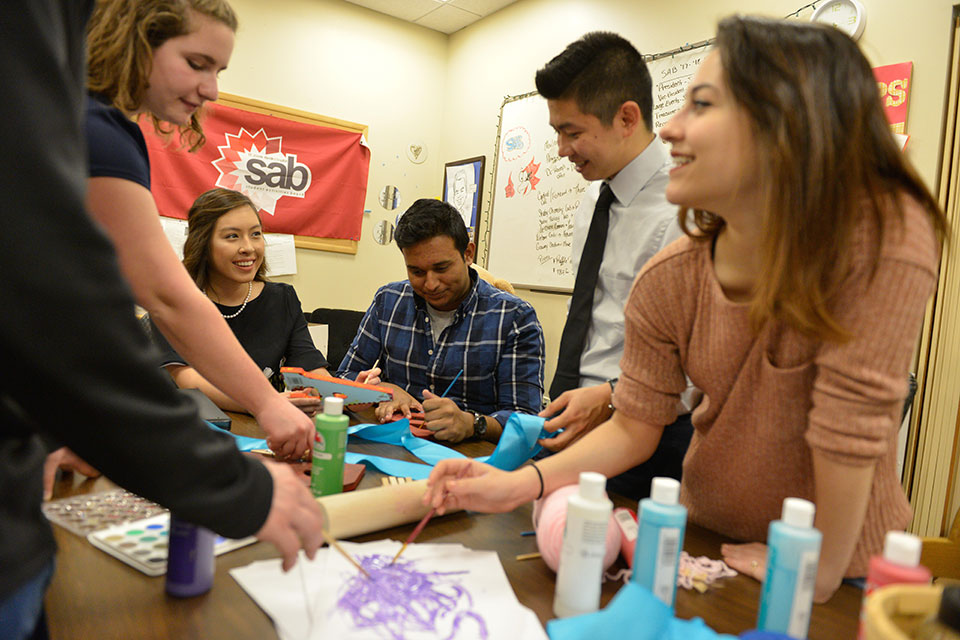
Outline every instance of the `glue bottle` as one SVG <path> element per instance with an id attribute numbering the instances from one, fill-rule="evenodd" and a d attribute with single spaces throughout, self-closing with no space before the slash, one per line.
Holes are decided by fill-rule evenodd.
<path id="1" fill-rule="evenodd" d="M 676 479 L 665 477 L 656 477 L 652 480 L 650 497 L 640 501 L 638 511 L 639 531 L 634 555 L 632 580 L 650 590 L 657 598 L 670 607 L 674 606 L 679 559 L 683 544 L 687 514 L 686 508 L 678 504 L 680 484 Z"/>
<path id="2" fill-rule="evenodd" d="M 311 489 L 315 497 L 342 493 L 345 456 L 349 418 L 343 414 L 343 399 L 338 397 L 330 396 L 323 399 L 323 412 L 314 416 L 315 432 L 315 440 L 313 449 L 311 473 Z"/>
<path id="3" fill-rule="evenodd" d="M 767 539 L 768 551 L 766 575 L 762 590 L 757 629 L 783 633 L 792 638 L 805 639 L 808 631 L 816 581 L 822 534 L 813 527 L 815 508 L 814 503 L 798 498 L 787 497 L 783 502 L 781 519 L 770 522 Z"/>
<path id="4" fill-rule="evenodd" d="M 560 618 L 593 612 L 599 608 L 604 557 L 606 553 L 606 538 L 613 505 L 605 494 L 606 477 L 595 472 L 582 472 L 579 477 L 579 492 L 569 497 L 561 554 L 557 574 L 553 612 Z"/>
<path id="5" fill-rule="evenodd" d="M 864 626 L 866 597 L 878 588 L 891 584 L 930 584 L 932 576 L 930 570 L 919 564 L 922 547 L 922 542 L 919 537 L 902 531 L 887 531 L 882 555 L 874 556 L 870 559 L 866 580 L 860 627 L 858 638 L 862 639 L 866 638 L 866 631 Z"/>
<path id="6" fill-rule="evenodd" d="M 181 519 L 171 513 L 168 547 L 168 554 L 165 587 L 166 593 L 178 597 L 191 597 L 205 593 L 212 587 L 215 567 L 214 550 L 216 534 L 209 530 Z"/>

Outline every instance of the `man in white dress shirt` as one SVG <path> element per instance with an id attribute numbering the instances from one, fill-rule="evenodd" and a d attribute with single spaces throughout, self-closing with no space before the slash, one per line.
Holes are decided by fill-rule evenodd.
<path id="1" fill-rule="evenodd" d="M 559 451 L 611 416 L 612 390 L 620 374 L 620 362 L 624 347 L 624 306 L 636 274 L 655 253 L 682 235 L 675 206 L 667 203 L 665 192 L 671 161 L 667 148 L 652 131 L 652 80 L 640 53 L 624 38 L 609 32 L 591 32 L 577 40 L 536 73 L 537 91 L 547 99 L 551 125 L 558 134 L 559 154 L 574 163 L 578 172 L 591 183 L 574 217 L 572 258 L 575 274 L 591 252 L 603 252 L 589 308 L 589 317 L 573 318 L 578 291 L 576 287 L 564 334 L 557 370 L 550 391 L 552 402 L 539 414 L 550 418 L 545 428 L 564 432 L 540 443 L 547 449 Z M 608 486 L 627 496 L 646 497 L 652 476 L 663 475 L 679 478 L 683 457 L 693 430 L 688 415 L 693 402 L 686 398 L 686 409 L 675 424 L 666 427 L 660 446 L 648 462 L 610 481 Z M 588 236 L 602 188 L 612 190 L 605 238 L 601 235 L 600 246 L 589 246 Z M 578 339 L 567 334 L 586 324 L 586 335 Z"/>

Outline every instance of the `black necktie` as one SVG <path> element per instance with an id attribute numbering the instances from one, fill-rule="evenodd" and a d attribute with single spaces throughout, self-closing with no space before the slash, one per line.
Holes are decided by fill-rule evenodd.
<path id="1" fill-rule="evenodd" d="M 556 371 L 550 390 L 550 399 L 556 399 L 564 391 L 579 387 L 580 375 L 580 362 L 585 344 L 586 335 L 591 322 L 594 293 L 603 256 L 609 222 L 609 208 L 614 196 L 608 184 L 604 181 L 598 198 L 580 259 L 569 311 L 562 334 Z"/>

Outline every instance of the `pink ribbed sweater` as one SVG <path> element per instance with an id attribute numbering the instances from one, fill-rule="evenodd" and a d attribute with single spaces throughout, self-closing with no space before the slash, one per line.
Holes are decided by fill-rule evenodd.
<path id="1" fill-rule="evenodd" d="M 696 429 L 684 461 L 681 500 L 689 509 L 689 520 L 738 540 L 765 542 L 769 522 L 780 516 L 782 499 L 791 495 L 816 501 L 811 454 L 815 448 L 835 460 L 852 466 L 875 465 L 874 480 L 863 528 L 846 576 L 864 576 L 870 555 L 881 552 L 884 532 L 905 527 L 911 514 L 896 473 L 896 438 L 910 363 L 927 301 L 936 283 L 938 249 L 928 215 L 911 199 L 904 204 L 906 226 L 894 220 L 886 222 L 883 246 L 877 261 L 877 227 L 865 219 L 852 244 L 852 263 L 833 311 L 854 339 L 842 344 L 816 341 L 778 323 L 768 323 L 757 334 L 751 330 L 747 305 L 727 300 L 714 274 L 709 243 L 680 238 L 655 256 L 638 275 L 626 306 L 626 342 L 614 403 L 618 410 L 649 423 L 670 424 L 675 419 L 677 402 L 687 374 L 705 396 L 691 418 Z"/>

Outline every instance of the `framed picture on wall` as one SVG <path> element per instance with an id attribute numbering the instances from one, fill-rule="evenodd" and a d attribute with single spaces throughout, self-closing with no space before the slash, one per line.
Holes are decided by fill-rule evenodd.
<path id="1" fill-rule="evenodd" d="M 485 162 L 485 156 L 479 156 L 445 164 L 443 191 L 443 200 L 456 208 L 460 213 L 468 230 L 468 234 L 472 241 L 476 241 L 475 237 L 482 192 Z"/>

